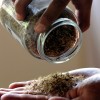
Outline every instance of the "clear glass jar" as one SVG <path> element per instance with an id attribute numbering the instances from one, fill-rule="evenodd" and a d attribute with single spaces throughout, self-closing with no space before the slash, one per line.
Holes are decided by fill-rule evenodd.
<path id="1" fill-rule="evenodd" d="M 34 26 L 36 22 L 40 17 L 48 6 L 50 4 L 51 0 L 32 0 L 32 1 L 29 5 L 27 10 L 28 14 L 25 20 L 23 21 L 19 21 L 16 19 L 14 6 L 12 2 L 12 0 L 2 0 L 0 3 L 0 21 L 5 28 L 19 41 L 21 45 L 29 51 L 34 57 L 45 60 L 49 62 L 56 63 L 62 63 L 69 60 L 71 58 L 77 53 L 81 46 L 82 42 L 82 33 L 80 29 L 77 24 L 77 20 L 73 12 L 68 8 L 65 9 L 56 21 L 51 24 L 44 33 L 41 33 L 39 34 L 34 31 Z"/>

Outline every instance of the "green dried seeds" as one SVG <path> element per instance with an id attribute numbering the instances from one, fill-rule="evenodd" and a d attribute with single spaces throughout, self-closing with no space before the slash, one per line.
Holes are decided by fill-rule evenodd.
<path id="1" fill-rule="evenodd" d="M 60 73 L 54 73 L 56 74 L 51 74 L 47 76 L 43 77 L 39 77 L 38 79 L 33 81 L 28 85 L 25 86 L 25 90 L 29 93 L 28 94 L 38 95 L 36 94 L 47 95 L 58 96 L 62 96 L 64 97 L 66 95 L 67 91 L 71 89 L 75 86 L 76 86 L 78 82 L 83 80 L 84 78 L 83 76 L 79 76 L 75 77 L 71 75 L 67 74 L 69 73 L 64 74 Z"/>
<path id="2" fill-rule="evenodd" d="M 44 51 L 46 55 L 52 57 L 59 56 L 63 54 L 71 48 L 74 47 L 75 44 L 77 40 L 77 36 L 75 30 L 75 28 L 74 27 L 69 25 L 70 26 L 63 25 L 65 26 L 61 26 L 55 29 L 53 29 L 55 30 L 51 32 L 46 39 L 45 43 L 44 44 Z"/>

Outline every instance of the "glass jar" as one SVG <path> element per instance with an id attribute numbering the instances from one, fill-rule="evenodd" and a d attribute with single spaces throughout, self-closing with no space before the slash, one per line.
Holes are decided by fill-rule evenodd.
<path id="1" fill-rule="evenodd" d="M 26 19 L 24 21 L 20 21 L 16 19 L 14 6 L 11 0 L 2 0 L 2 2 L 0 2 L 0 21 L 5 28 L 14 36 L 14 38 L 18 40 L 23 47 L 27 49 L 30 53 L 32 55 L 37 58 L 45 60 L 49 62 L 56 63 L 62 63 L 69 60 L 71 58 L 77 53 L 81 46 L 82 42 L 82 33 L 80 29 L 77 24 L 77 20 L 73 12 L 68 8 L 65 9 L 61 14 L 58 19 L 49 26 L 44 33 L 36 33 L 34 30 L 34 26 L 37 21 L 43 13 L 48 6 L 50 4 L 51 0 L 32 0 L 32 1 L 27 8 L 27 12 L 28 12 Z"/>

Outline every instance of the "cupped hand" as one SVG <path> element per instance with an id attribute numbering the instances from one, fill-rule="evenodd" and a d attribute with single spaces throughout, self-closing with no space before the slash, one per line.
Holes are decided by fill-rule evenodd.
<path id="1" fill-rule="evenodd" d="M 81 83 L 77 84 L 78 85 L 66 93 L 66 97 L 65 98 L 63 97 L 50 97 L 42 95 L 31 95 L 26 93 L 28 92 L 24 91 L 24 87 L 26 84 L 30 84 L 31 81 L 23 82 L 17 82 L 10 84 L 9 89 L 0 89 L 1 100 L 99 100 L 100 96 L 100 69 L 96 68 L 82 68 L 84 69 L 79 69 L 71 71 L 69 71 L 69 73 L 75 76 L 80 75 L 84 75 L 86 77 Z"/>
<path id="2" fill-rule="evenodd" d="M 76 9 L 76 15 L 78 19 L 78 22 L 80 27 L 83 32 L 87 30 L 88 29 L 90 24 L 90 20 L 91 10 L 92 0 L 52 0 L 51 4 L 49 6 L 40 19 L 39 19 L 34 28 L 37 33 L 44 32 L 49 25 L 56 20 L 61 13 L 65 8 L 70 1 L 72 1 L 72 2 Z M 22 20 L 24 20 L 26 15 L 26 9 L 28 5 L 33 1 L 31 0 L 12 0 L 14 3 L 16 11 L 17 19 Z"/>

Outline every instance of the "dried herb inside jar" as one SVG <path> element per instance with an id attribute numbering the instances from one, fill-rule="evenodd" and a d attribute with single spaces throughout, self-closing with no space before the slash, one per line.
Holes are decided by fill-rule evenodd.
<path id="1" fill-rule="evenodd" d="M 59 56 L 63 54 L 67 51 L 74 46 L 77 40 L 77 37 L 76 32 L 74 27 L 69 25 L 70 26 L 62 26 L 58 27 L 51 32 L 46 39 L 44 46 L 44 51 L 47 56 L 56 57 L 54 56 Z"/>
<path id="2" fill-rule="evenodd" d="M 70 26 L 62 26 L 58 27 L 52 31 L 51 32 L 46 39 L 46 40 L 44 44 L 44 51 L 45 55 L 46 55 L 50 57 L 56 57 L 61 55 L 67 51 L 74 46 L 77 41 L 77 38 L 78 34 L 74 27 L 69 25 Z M 37 41 L 33 40 L 36 39 L 37 39 L 38 35 L 37 37 L 33 37 L 35 36 L 33 35 L 29 33 L 27 36 L 27 33 L 25 37 L 26 39 L 26 45 L 28 49 L 31 53 L 34 52 L 35 54 L 39 56 L 37 49 Z M 75 16 L 69 11 L 71 10 L 65 9 L 61 14 L 59 17 L 60 18 L 68 18 L 76 22 Z M 42 10 L 38 13 L 36 15 L 35 14 L 33 18 L 31 18 L 30 23 L 29 27 L 30 25 L 31 27 L 33 23 L 35 26 L 35 24 L 41 16 L 45 10 L 44 8 L 43 10 Z M 49 27 L 46 29 L 49 30 Z M 30 36 L 28 35 L 30 34 Z"/>
<path id="3" fill-rule="evenodd" d="M 26 90 L 28 94 L 38 95 L 39 94 L 43 95 L 47 95 L 51 96 L 49 95 L 56 96 L 64 96 L 62 97 L 66 96 L 67 91 L 71 89 L 77 85 L 79 81 L 80 83 L 84 78 L 84 76 L 75 76 L 75 77 L 71 75 L 70 76 L 67 72 L 66 74 L 60 73 L 54 73 L 56 74 L 51 74 L 47 76 L 43 77 L 39 77 L 38 79 L 31 82 L 30 84 L 25 86 L 25 92 Z"/>

